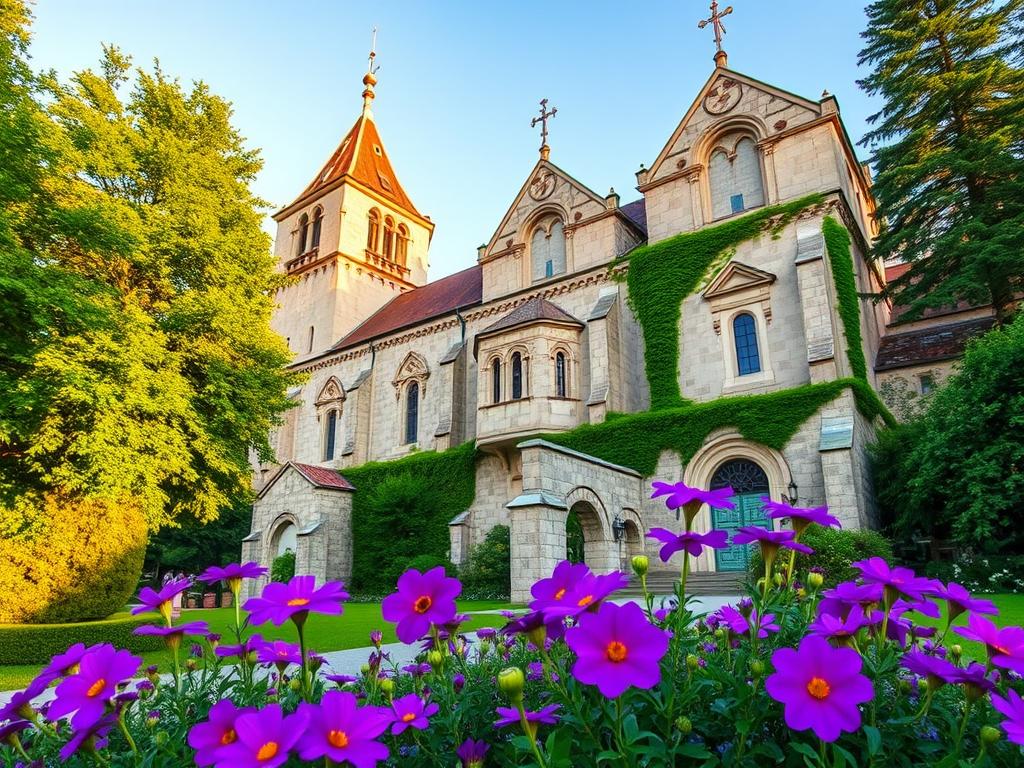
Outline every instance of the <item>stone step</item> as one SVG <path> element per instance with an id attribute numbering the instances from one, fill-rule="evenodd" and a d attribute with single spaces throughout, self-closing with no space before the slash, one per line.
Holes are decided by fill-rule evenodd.
<path id="1" fill-rule="evenodd" d="M 745 572 L 696 572 L 688 575 L 686 593 L 699 596 L 716 595 L 735 595 L 742 594 Z M 673 593 L 679 577 L 679 572 L 666 570 L 656 570 L 648 573 L 647 580 L 648 592 L 657 595 L 664 595 Z M 631 576 L 629 585 L 619 593 L 625 597 L 634 597 L 643 596 L 640 581 L 636 576 Z"/>

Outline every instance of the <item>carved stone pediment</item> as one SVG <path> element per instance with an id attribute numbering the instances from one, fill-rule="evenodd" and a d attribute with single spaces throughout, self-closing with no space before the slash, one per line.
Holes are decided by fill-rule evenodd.
<path id="1" fill-rule="evenodd" d="M 759 306 L 767 322 L 771 322 L 770 286 L 776 279 L 775 274 L 732 260 L 711 282 L 702 294 L 704 299 L 710 303 L 715 333 L 721 333 L 721 314 L 742 307 L 753 308 Z"/>
<path id="2" fill-rule="evenodd" d="M 425 392 L 426 381 L 429 377 L 430 371 L 425 359 L 415 352 L 411 352 L 406 355 L 395 376 L 392 383 L 395 388 L 396 399 L 400 398 L 403 387 L 408 381 L 415 380 L 419 382 L 421 393 Z"/>
<path id="3" fill-rule="evenodd" d="M 340 404 L 346 399 L 346 392 L 337 377 L 331 376 L 321 389 L 316 399 L 315 404 L 318 409 L 330 404 Z"/>

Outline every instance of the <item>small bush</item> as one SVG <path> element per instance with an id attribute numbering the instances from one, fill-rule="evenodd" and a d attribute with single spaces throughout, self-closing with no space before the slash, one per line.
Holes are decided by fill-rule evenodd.
<path id="1" fill-rule="evenodd" d="M 270 578 L 271 582 L 288 582 L 295 574 L 295 553 L 289 550 L 272 560 Z"/>
<path id="2" fill-rule="evenodd" d="M 73 499 L 56 494 L 34 497 L 24 497 L 17 506 L 0 510 L 0 516 L 6 521 L 21 520 L 25 528 L 5 534 L 0 540 L 0 622 L 9 624 L 70 622 L 104 618 L 123 608 L 137 585 L 142 569 L 147 537 L 146 523 L 137 505 L 128 500 Z"/>
<path id="3" fill-rule="evenodd" d="M 824 570 L 824 588 L 830 588 L 843 581 L 854 579 L 860 573 L 851 566 L 853 562 L 875 556 L 883 557 L 888 561 L 892 561 L 892 550 L 890 542 L 880 533 L 870 530 L 843 530 L 813 526 L 801 536 L 801 541 L 815 550 L 813 555 L 797 555 L 795 567 L 798 580 L 803 578 L 809 569 L 816 566 Z M 764 567 L 759 551 L 755 550 L 750 566 L 750 574 L 753 581 L 763 577 Z M 782 550 L 776 562 L 776 570 L 789 563 L 788 550 Z"/>
<path id="4" fill-rule="evenodd" d="M 165 646 L 160 637 L 134 635 L 134 630 L 140 626 L 153 623 L 158 617 L 154 614 L 136 616 L 120 613 L 101 621 L 57 624 L 0 625 L 0 665 L 40 664 L 49 662 L 52 656 L 62 652 L 75 643 L 93 644 L 106 643 L 138 653 L 159 650 Z"/>
<path id="5" fill-rule="evenodd" d="M 490 599 L 507 600 L 510 595 L 510 532 L 507 526 L 499 525 L 492 528 L 481 543 L 472 549 L 467 563 L 463 568 L 461 576 L 464 586 L 464 596 L 476 599 Z"/>

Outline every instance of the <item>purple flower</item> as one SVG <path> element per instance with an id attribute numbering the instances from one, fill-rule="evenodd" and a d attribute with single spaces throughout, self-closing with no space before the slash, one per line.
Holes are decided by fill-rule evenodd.
<path id="1" fill-rule="evenodd" d="M 455 693 L 460 693 L 465 685 L 466 680 L 464 675 L 460 673 L 455 673 L 452 678 L 452 686 Z"/>
<path id="2" fill-rule="evenodd" d="M 664 542 L 659 554 L 662 562 L 668 562 L 672 555 L 683 549 L 693 557 L 698 557 L 705 547 L 716 549 L 727 547 L 728 532 L 723 530 L 713 530 L 704 534 L 688 531 L 678 534 L 663 528 L 653 528 L 646 536 Z"/>
<path id="3" fill-rule="evenodd" d="M 593 610 L 603 599 L 612 593 L 628 585 L 628 577 L 623 573 L 616 570 L 608 574 L 597 575 L 590 574 L 576 583 L 558 604 L 549 604 L 544 610 L 548 616 L 575 617 L 584 612 Z"/>
<path id="4" fill-rule="evenodd" d="M 50 663 L 39 673 L 39 678 L 45 678 L 48 683 L 74 672 L 82 657 L 88 650 L 84 643 L 77 643 L 67 648 L 63 653 L 52 656 Z"/>
<path id="5" fill-rule="evenodd" d="M 738 528 L 732 539 L 732 543 L 736 545 L 753 543 L 757 543 L 761 546 L 762 555 L 767 563 L 770 558 L 774 559 L 775 554 L 780 547 L 789 549 L 806 554 L 812 554 L 813 550 L 805 545 L 795 541 L 795 532 L 791 530 L 776 531 L 756 526 L 744 526 Z"/>
<path id="6" fill-rule="evenodd" d="M 242 564 L 233 563 L 223 567 L 211 566 L 198 576 L 198 580 L 208 584 L 212 584 L 221 581 L 233 591 L 237 592 L 243 579 L 255 579 L 267 574 L 268 569 L 255 562 L 249 562 Z"/>
<path id="7" fill-rule="evenodd" d="M 246 657 L 249 653 L 257 651 L 265 642 L 260 634 L 255 634 L 237 645 L 225 645 L 219 646 L 214 650 L 217 657 L 224 657 L 237 656 L 242 658 Z"/>
<path id="8" fill-rule="evenodd" d="M 731 606 L 726 605 L 719 609 L 719 615 L 733 633 L 737 635 L 748 635 L 753 625 L 758 627 L 757 635 L 759 639 L 767 639 L 769 631 L 778 632 L 780 628 L 774 621 L 775 615 L 768 612 L 760 620 L 756 611 L 751 612 L 749 619 Z"/>
<path id="9" fill-rule="evenodd" d="M 957 682 L 958 668 L 944 659 L 923 652 L 915 648 L 904 655 L 902 662 L 902 666 L 916 675 L 927 678 L 929 685 L 929 689 L 936 689 L 945 684 Z"/>
<path id="10" fill-rule="evenodd" d="M 158 636 L 163 638 L 168 647 L 173 649 L 180 646 L 183 635 L 205 636 L 208 631 L 208 624 L 202 620 L 173 626 L 144 625 L 135 629 L 134 634 L 146 636 Z"/>
<path id="11" fill-rule="evenodd" d="M 325 678 L 329 681 L 341 686 L 347 685 L 355 682 L 359 680 L 358 676 L 346 675 L 326 675 Z"/>
<path id="12" fill-rule="evenodd" d="M 567 595 L 573 591 L 578 583 L 592 575 L 590 568 L 583 563 L 573 564 L 566 559 L 557 564 L 550 577 L 536 581 L 531 588 L 531 593 L 534 599 L 529 605 L 532 610 L 543 611 L 549 607 L 562 605 Z"/>
<path id="13" fill-rule="evenodd" d="M 824 527 L 834 527 L 841 528 L 840 521 L 835 517 L 828 514 L 828 506 L 809 508 L 799 508 L 780 502 L 774 501 L 766 496 L 761 498 L 766 515 L 770 519 L 778 519 L 789 518 L 792 522 L 793 529 L 798 537 L 808 527 L 813 523 Z"/>
<path id="14" fill-rule="evenodd" d="M 382 643 L 383 638 L 383 634 L 381 630 L 374 630 L 370 632 L 369 637 L 373 646 L 379 649 Z"/>
<path id="15" fill-rule="evenodd" d="M 968 627 L 954 627 L 954 632 L 968 639 L 985 644 L 990 661 L 993 665 L 1014 670 L 1019 674 L 1024 674 L 1024 628 L 1013 626 L 1000 629 L 992 622 L 972 613 L 968 618 Z"/>
<path id="16" fill-rule="evenodd" d="M 191 586 L 190 580 L 186 578 L 170 582 L 157 591 L 145 586 L 140 592 L 138 597 L 142 604 L 131 609 L 133 615 L 153 610 L 158 611 L 169 625 L 170 623 L 172 602 L 175 597 L 186 590 Z"/>
<path id="17" fill-rule="evenodd" d="M 949 622 L 955 620 L 957 616 L 967 611 L 996 616 L 999 612 L 994 603 L 986 599 L 972 598 L 968 590 L 959 584 L 952 582 L 945 586 L 939 584 L 936 590 L 937 596 L 947 602 Z"/>
<path id="18" fill-rule="evenodd" d="M 1024 701 L 1016 691 L 1008 688 L 1005 699 L 993 692 L 990 697 L 993 707 L 1008 719 L 1002 722 L 1001 726 L 1006 733 L 1009 741 L 1016 744 L 1024 746 Z"/>
<path id="19" fill-rule="evenodd" d="M 422 677 L 430 673 L 432 669 L 430 664 L 424 663 L 422 664 L 412 664 L 403 666 L 401 670 L 415 677 Z"/>
<path id="20" fill-rule="evenodd" d="M 235 723 L 240 715 L 255 712 L 253 708 L 238 709 L 232 701 L 225 699 L 216 703 L 210 710 L 206 721 L 196 724 L 189 730 L 187 740 L 189 745 L 196 752 L 194 760 L 197 766 L 209 766 L 217 762 L 223 748 L 235 742 L 237 738 Z"/>
<path id="21" fill-rule="evenodd" d="M 823 638 L 812 635 L 802 639 L 798 649 L 780 648 L 772 654 L 772 663 L 776 671 L 766 679 L 766 689 L 770 696 L 784 705 L 784 717 L 787 725 L 794 730 L 812 729 L 819 738 L 827 742 L 834 742 L 843 731 L 854 732 L 861 726 L 861 715 L 857 705 L 872 699 L 874 694 L 870 680 L 861 674 L 862 660 L 855 650 L 847 648 L 834 648 Z"/>
<path id="22" fill-rule="evenodd" d="M 461 761 L 463 768 L 482 768 L 486 755 L 489 749 L 489 745 L 484 740 L 476 741 L 469 737 L 455 752 Z"/>
<path id="23" fill-rule="evenodd" d="M 75 729 L 82 729 L 97 722 L 103 716 L 109 701 L 116 693 L 118 684 L 132 677 L 141 665 L 142 659 L 125 650 L 116 650 L 111 644 L 101 644 L 90 649 L 80 660 L 78 673 L 65 678 L 56 688 L 55 698 L 48 711 L 48 719 L 55 720 L 74 712 L 71 722 Z"/>
<path id="24" fill-rule="evenodd" d="M 892 567 L 882 558 L 878 556 L 852 563 L 852 566 L 860 571 L 862 580 L 867 583 L 879 584 L 883 587 L 886 603 L 890 606 L 900 595 L 912 602 L 917 602 L 936 591 L 936 584 L 930 579 L 916 576 L 912 570 L 904 567 Z"/>
<path id="25" fill-rule="evenodd" d="M 299 707 L 309 721 L 296 749 L 303 760 L 310 761 L 326 758 L 336 765 L 351 764 L 357 768 L 373 768 L 388 757 L 388 748 L 376 740 L 387 728 L 391 721 L 386 710 L 370 706 L 358 707 L 356 697 L 351 693 L 335 691 L 325 693 L 318 706 L 303 702 Z"/>
<path id="26" fill-rule="evenodd" d="M 614 699 L 631 686 L 645 689 L 653 687 L 661 680 L 660 661 L 668 649 L 669 639 L 666 633 L 648 622 L 639 606 L 634 603 L 619 605 L 604 602 L 596 613 L 586 613 L 581 616 L 577 625 L 566 632 L 566 643 L 578 657 L 571 672 L 580 682 L 597 686 L 603 696 Z"/>
<path id="27" fill-rule="evenodd" d="M 117 722 L 117 715 L 112 711 L 100 717 L 96 720 L 75 729 L 70 740 L 62 747 L 59 754 L 63 761 L 68 761 L 76 752 L 84 747 L 91 750 L 103 748 L 107 743 L 107 735 L 111 729 Z"/>
<path id="28" fill-rule="evenodd" d="M 491 627 L 486 627 L 480 629 L 476 631 L 476 635 L 479 640 L 485 640 L 490 641 L 496 636 L 497 630 Z"/>
<path id="29" fill-rule="evenodd" d="M 47 679 L 45 671 L 38 676 L 22 691 L 15 693 L 5 705 L 0 708 L 0 722 L 17 718 L 30 719 L 34 714 L 31 704 L 32 700 L 39 696 L 48 686 L 52 679 Z"/>
<path id="30" fill-rule="evenodd" d="M 845 619 L 838 616 L 822 612 L 815 621 L 808 628 L 809 633 L 845 643 L 851 638 L 856 635 L 859 630 L 871 623 L 865 616 L 863 610 L 860 605 L 853 605 Z"/>
<path id="31" fill-rule="evenodd" d="M 300 575 L 292 578 L 287 584 L 272 582 L 265 586 L 260 597 L 249 598 L 243 607 L 250 613 L 250 620 L 255 626 L 269 621 L 278 627 L 291 618 L 297 624 L 303 622 L 310 612 L 332 615 L 340 615 L 343 611 L 342 602 L 350 597 L 340 582 L 333 581 L 316 588 L 314 576 Z"/>
<path id="32" fill-rule="evenodd" d="M 30 723 L 24 720 L 13 720 L 0 727 L 0 744 L 5 744 L 13 746 L 15 740 L 21 732 L 30 727 Z"/>
<path id="33" fill-rule="evenodd" d="M 710 507 L 721 509 L 734 509 L 735 505 L 730 499 L 735 494 L 731 487 L 708 491 L 688 486 L 681 482 L 672 484 L 658 481 L 652 483 L 653 492 L 651 496 L 652 499 L 667 495 L 665 502 L 667 509 L 685 508 L 688 524 L 696 514 L 702 504 L 706 503 Z"/>
<path id="34" fill-rule="evenodd" d="M 291 750 L 306 729 L 307 715 L 301 710 L 286 717 L 277 703 L 271 703 L 259 710 L 240 714 L 233 723 L 237 738 L 218 751 L 217 764 L 227 768 L 276 768 L 287 761 Z"/>
<path id="35" fill-rule="evenodd" d="M 861 607 L 865 612 L 873 605 L 882 601 L 883 589 L 880 584 L 871 584 L 859 585 L 851 581 L 839 583 L 835 588 L 824 591 L 822 600 L 819 605 L 819 614 L 827 614 L 844 617 L 848 614 L 852 607 L 856 605 Z"/>
<path id="36" fill-rule="evenodd" d="M 525 711 L 527 722 L 535 727 L 538 724 L 555 724 L 559 721 L 556 712 L 560 709 L 560 705 L 548 705 L 537 711 Z M 494 723 L 495 727 L 504 727 L 521 723 L 520 713 L 516 708 L 498 707 L 495 712 L 501 717 Z"/>
<path id="37" fill-rule="evenodd" d="M 967 690 L 967 697 L 973 700 L 977 698 L 985 692 L 990 691 L 995 688 L 995 684 L 988 676 L 988 672 L 985 666 L 977 662 L 973 662 L 965 668 L 956 668 L 953 678 L 950 682 L 963 684 Z"/>
<path id="38" fill-rule="evenodd" d="M 458 579 L 447 577 L 442 566 L 438 566 L 424 573 L 413 569 L 405 571 L 398 579 L 396 592 L 385 598 L 382 603 L 383 619 L 396 624 L 396 634 L 403 643 L 411 644 L 427 633 L 431 624 L 441 625 L 451 620 L 456 612 L 455 598 L 462 592 L 462 586 Z"/>
<path id="39" fill-rule="evenodd" d="M 411 693 L 392 702 L 392 724 L 391 734 L 397 736 L 410 727 L 420 730 L 426 729 L 429 724 L 428 718 L 437 712 L 439 708 L 437 704 L 432 702 L 428 704 L 415 693 Z"/>
<path id="40" fill-rule="evenodd" d="M 302 661 L 301 650 L 299 645 L 280 640 L 267 641 L 255 649 L 259 663 L 276 664 L 281 668 L 291 664 L 301 665 Z"/>
<path id="41" fill-rule="evenodd" d="M 519 617 L 509 622 L 502 630 L 503 634 L 509 635 L 522 634 L 528 637 L 539 637 L 538 633 L 543 627 L 545 637 L 553 639 L 560 639 L 565 632 L 564 616 L 547 615 L 542 610 L 536 610 Z"/>

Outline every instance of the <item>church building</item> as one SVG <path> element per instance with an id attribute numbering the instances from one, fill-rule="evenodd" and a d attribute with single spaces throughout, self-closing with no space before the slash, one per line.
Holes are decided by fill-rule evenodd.
<path id="1" fill-rule="evenodd" d="M 662 568 L 647 532 L 653 527 L 679 528 L 675 515 L 649 496 L 652 479 L 709 488 L 733 487 L 737 509 L 701 511 L 695 530 L 771 524 L 760 509 L 762 495 L 807 506 L 827 504 L 846 528 L 871 527 L 875 514 L 867 451 L 884 414 L 870 406 L 878 385 L 874 364 L 892 308 L 867 298 L 885 284 L 881 266 L 865 258 L 875 231 L 870 172 L 858 160 L 833 95 L 807 99 L 733 70 L 720 48 L 713 69 L 664 145 L 647 148 L 647 164 L 636 173 L 638 198 L 626 203 L 580 169 L 556 166 L 546 139 L 551 110 L 541 102 L 542 147 L 501 219 L 486 226 L 492 235 L 463 270 L 430 283 L 426 264 L 435 223 L 416 207 L 391 164 L 372 111 L 376 81 L 372 67 L 364 79 L 363 110 L 334 153 L 295 200 L 275 214 L 278 268 L 292 280 L 278 292 L 274 328 L 287 340 L 305 382 L 289 394 L 297 404 L 270 438 L 278 463 L 254 466 L 257 497 L 241 557 L 267 564 L 288 548 L 296 553 L 296 572 L 348 581 L 353 566 L 352 501 L 363 490 L 346 478 L 346 469 L 472 443 L 475 447 L 475 500 L 449 522 L 451 562 L 459 564 L 496 524 L 510 526 L 513 601 L 528 600 L 530 585 L 566 556 L 566 520 L 573 513 L 583 529 L 585 561 L 597 572 L 628 566 L 629 556 L 645 551 Z M 642 309 L 651 299 L 632 294 L 630 270 L 646 253 L 686 259 L 686 246 L 760 211 L 767 219 L 715 254 L 678 306 L 665 305 L 661 318 L 676 318 L 671 353 L 662 358 Z M 651 374 L 663 365 L 674 366 L 658 385 L 678 390 L 678 408 L 663 411 L 697 436 L 689 448 L 661 450 L 654 467 L 624 456 L 615 461 L 568 445 L 570 435 L 647 413 L 655 420 L 664 406 Z M 730 403 L 761 402 L 749 396 L 779 399 L 781 413 L 802 403 L 803 416 L 778 439 Z M 743 546 L 697 557 L 696 572 L 743 571 L 750 557 Z M 842 252 L 835 251 L 828 227 L 838 229 Z"/>

